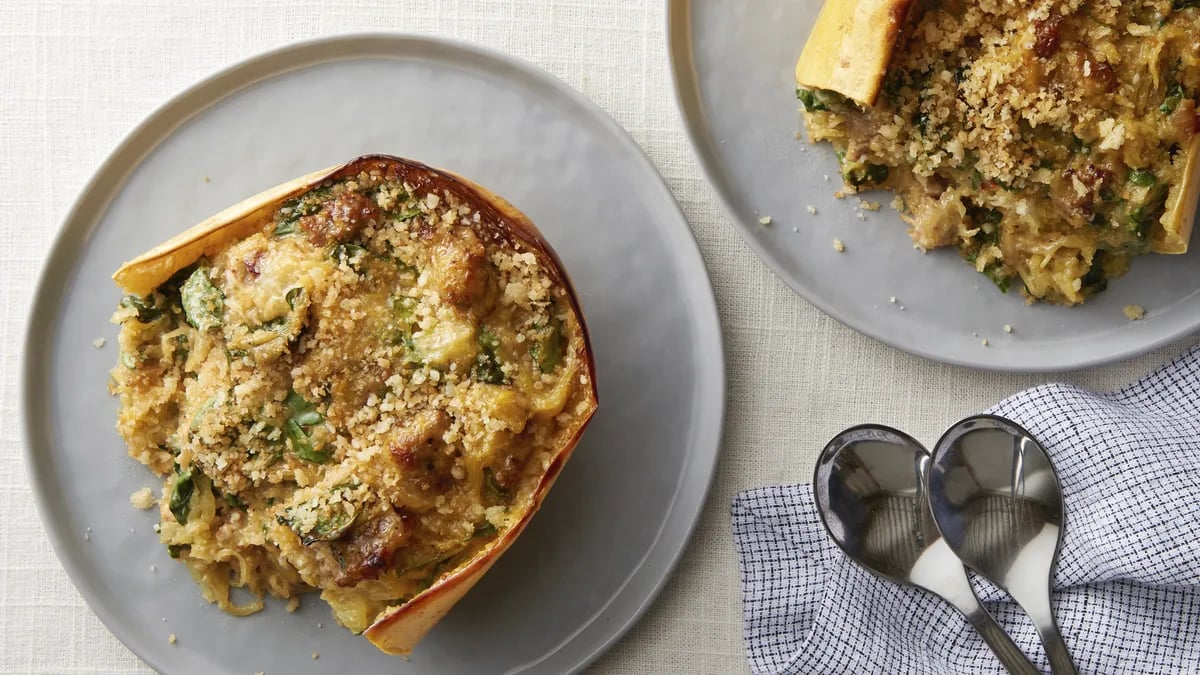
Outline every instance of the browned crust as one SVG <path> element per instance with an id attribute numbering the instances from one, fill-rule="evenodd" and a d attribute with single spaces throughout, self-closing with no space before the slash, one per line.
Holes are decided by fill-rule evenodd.
<path id="1" fill-rule="evenodd" d="M 901 31 L 914 4 L 913 0 L 826 0 L 795 67 L 797 84 L 804 87 L 834 91 L 866 106 L 874 105 Z"/>
<path id="2" fill-rule="evenodd" d="M 326 181 L 347 178 L 372 169 L 409 183 L 418 191 L 448 191 L 484 214 L 483 220 L 491 229 L 477 234 L 518 243 L 530 250 L 545 264 L 555 280 L 566 288 L 570 306 L 581 328 L 581 340 L 574 349 L 586 369 L 590 387 L 583 395 L 587 410 L 576 416 L 573 426 L 562 431 L 563 444 L 554 455 L 549 466 L 530 495 L 528 507 L 517 522 L 473 558 L 394 611 L 378 619 L 363 635 L 386 653 L 407 654 L 517 539 L 538 509 L 574 449 L 599 404 L 593 352 L 577 294 L 556 253 L 533 223 L 511 204 L 490 191 L 462 177 L 409 160 L 385 155 L 368 155 L 335 167 L 312 173 L 263 192 L 225 210 L 124 264 L 112 278 L 128 292 L 144 295 L 190 264 L 264 228 L 280 204 Z"/>

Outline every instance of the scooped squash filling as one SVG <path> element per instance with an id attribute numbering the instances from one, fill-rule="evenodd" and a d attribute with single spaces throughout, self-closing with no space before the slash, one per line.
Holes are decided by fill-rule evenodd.
<path id="1" fill-rule="evenodd" d="M 1031 3 L 963 0 L 864 2 L 858 5 L 892 5 L 893 28 L 874 18 L 854 27 L 852 17 L 827 13 L 838 26 L 818 24 L 797 70 L 808 132 L 813 141 L 829 141 L 836 147 L 847 192 L 881 188 L 897 193 L 893 203 L 910 225 L 911 238 L 922 249 L 952 246 L 1002 290 L 1017 286 L 1028 298 L 1075 305 L 1106 286 L 1107 280 L 1125 272 L 1132 257 L 1146 252 L 1181 253 L 1187 249 L 1200 179 L 1200 120 L 1196 112 L 1200 89 L 1200 3 L 1189 0 L 1040 0 Z M 869 48 L 851 49 L 857 34 L 876 41 L 893 37 L 896 47 L 883 57 Z"/>
<path id="2" fill-rule="evenodd" d="M 542 480 L 564 446 L 572 444 L 596 406 L 584 331 L 565 280 L 544 252 L 502 227 L 497 214 L 435 180 L 411 183 L 385 163 L 367 163 L 357 175 L 336 177 L 280 205 L 267 226 L 187 266 L 146 295 L 126 295 L 113 319 L 120 323 L 121 361 L 111 375 L 121 406 L 118 426 L 131 455 L 164 477 L 159 535 L 171 554 L 186 563 L 209 600 L 238 615 L 258 611 L 265 593 L 286 598 L 317 588 L 341 624 L 357 633 L 484 552 L 541 501 Z M 231 587 L 245 587 L 260 599 L 238 605 L 230 595 Z"/>

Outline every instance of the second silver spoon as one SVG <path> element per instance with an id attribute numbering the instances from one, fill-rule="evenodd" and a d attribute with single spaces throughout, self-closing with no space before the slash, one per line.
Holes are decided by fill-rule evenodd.
<path id="1" fill-rule="evenodd" d="M 928 474 L 930 504 L 936 524 L 950 548 L 969 567 L 1011 595 L 1035 623 L 1055 675 L 1077 675 L 1075 667 L 1056 624 L 1050 598 L 1050 586 L 1063 534 L 1065 511 L 1059 481 L 1047 453 L 1030 433 L 1009 419 L 982 414 L 963 420 L 950 429 L 935 446 L 931 468 Z"/>

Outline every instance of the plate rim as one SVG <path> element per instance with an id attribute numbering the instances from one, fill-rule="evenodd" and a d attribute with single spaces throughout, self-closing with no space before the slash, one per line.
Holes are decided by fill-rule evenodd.
<path id="1" fill-rule="evenodd" d="M 1047 361 L 1022 365 L 1019 356 L 1002 362 L 958 358 L 912 344 L 899 344 L 869 322 L 857 320 L 795 277 L 773 250 L 753 236 L 754 225 L 739 215 L 734 205 L 733 190 L 721 177 L 724 167 L 711 150 L 714 140 L 703 117 L 707 114 L 699 95 L 699 84 L 694 65 L 691 13 L 694 0 L 668 0 L 664 30 L 675 108 L 684 128 L 692 154 L 727 217 L 742 240 L 767 267 L 773 275 L 804 300 L 829 317 L 857 333 L 896 350 L 934 362 L 986 372 L 1046 374 L 1066 372 L 1113 364 L 1144 355 L 1200 332 L 1200 323 L 1171 327 L 1154 338 L 1094 355 L 1052 363 Z M 694 116 L 691 109 L 698 111 Z"/>
<path id="2" fill-rule="evenodd" d="M 470 57 L 475 62 L 494 62 L 548 88 L 585 112 L 656 176 L 653 187 L 667 200 L 662 206 L 676 213 L 682 227 L 677 236 L 687 246 L 682 257 L 691 260 L 700 273 L 686 283 L 694 288 L 697 333 L 703 346 L 696 353 L 718 357 L 707 375 L 712 401 L 698 400 L 714 414 L 707 415 L 707 428 L 693 427 L 691 439 L 708 439 L 704 444 L 691 443 L 680 466 L 672 496 L 657 533 L 644 554 L 605 603 L 549 651 L 509 672 L 521 672 L 553 658 L 601 617 L 637 577 L 652 554 L 663 546 L 663 537 L 692 471 L 699 470 L 703 485 L 692 486 L 696 501 L 690 514 L 683 511 L 675 540 L 666 544 L 665 561 L 627 613 L 614 623 L 607 636 L 582 650 L 567 672 L 578 673 L 607 652 L 637 624 L 672 579 L 699 526 L 716 478 L 726 426 L 726 351 L 715 291 L 695 233 L 669 185 L 643 147 L 605 109 L 553 73 L 524 58 L 457 37 L 400 31 L 350 31 L 291 41 L 275 47 L 243 56 L 181 87 L 152 108 L 104 155 L 59 221 L 37 273 L 18 357 L 21 371 L 18 380 L 18 416 L 26 474 L 42 528 L 60 565 L 93 614 L 141 662 L 159 672 L 169 672 L 168 665 L 143 653 L 136 636 L 126 632 L 86 580 L 84 559 L 64 555 L 68 535 L 65 523 L 51 515 L 58 510 L 48 491 L 47 462 L 36 449 L 46 440 L 46 412 L 34 409 L 33 402 L 45 399 L 51 385 L 36 379 L 39 368 L 31 358 L 40 346 L 38 330 L 51 331 L 57 322 L 53 311 L 63 299 L 69 275 L 51 276 L 57 260 L 77 257 L 99 218 L 93 217 L 83 230 L 69 226 L 81 219 L 84 209 L 108 180 L 114 185 L 107 195 L 101 194 L 95 212 L 103 216 L 140 163 L 179 129 L 211 107 L 260 82 L 289 72 L 338 61 L 375 58 L 402 60 L 404 56 L 367 52 L 330 57 L 310 57 L 299 64 L 272 69 L 264 75 L 246 76 L 242 71 L 264 66 L 281 57 L 301 55 L 343 42 L 351 52 L 355 41 L 373 41 L 399 47 L 406 43 L 422 43 Z M 215 86 L 220 91 L 197 106 L 187 103 Z M 710 444 L 708 462 L 696 450 Z"/>

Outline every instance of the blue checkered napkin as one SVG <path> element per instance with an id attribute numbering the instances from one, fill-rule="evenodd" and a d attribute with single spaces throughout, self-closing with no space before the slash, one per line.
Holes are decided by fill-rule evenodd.
<path id="1" fill-rule="evenodd" d="M 1054 602 L 1063 636 L 1081 672 L 1099 675 L 1200 673 L 1200 351 L 1198 347 L 1140 382 L 1112 394 L 1098 394 L 1059 384 L 1040 386 L 1013 396 L 989 411 L 1015 420 L 1037 435 L 1052 457 L 1061 479 L 1068 511 L 1066 533 L 1055 580 Z M 816 514 L 810 485 L 756 489 L 739 495 L 732 504 L 733 532 L 742 573 L 746 647 L 754 673 L 839 674 L 946 674 L 1003 673 L 1002 667 L 966 621 L 940 600 L 921 591 L 885 582 L 856 567 L 827 537 Z M 1002 592 L 977 579 L 980 598 L 1044 673 L 1050 670 L 1032 624 Z"/>

